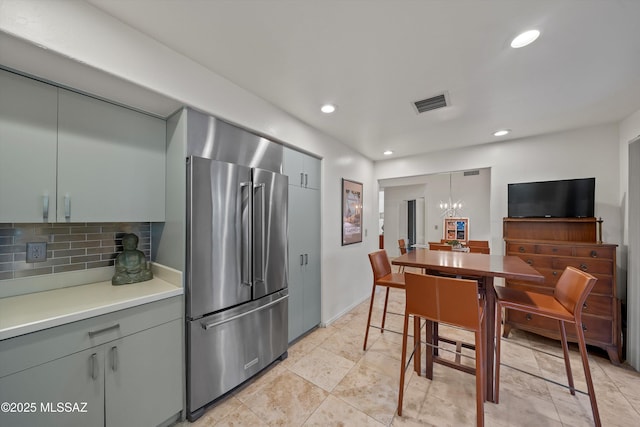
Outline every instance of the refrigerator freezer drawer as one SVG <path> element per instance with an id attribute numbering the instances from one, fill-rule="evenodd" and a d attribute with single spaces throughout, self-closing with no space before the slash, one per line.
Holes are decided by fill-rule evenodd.
<path id="1" fill-rule="evenodd" d="M 288 329 L 288 291 L 284 290 L 261 299 L 227 311 L 188 322 L 189 353 L 188 392 L 188 410 L 191 414 L 253 376 L 287 351 Z"/>

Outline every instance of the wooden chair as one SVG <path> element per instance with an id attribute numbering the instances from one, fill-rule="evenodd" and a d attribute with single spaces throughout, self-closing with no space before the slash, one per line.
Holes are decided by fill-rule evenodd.
<path id="1" fill-rule="evenodd" d="M 482 301 L 478 297 L 477 282 L 469 280 L 405 273 L 406 304 L 404 324 L 398 406 L 398 415 L 402 416 L 403 393 L 406 367 L 405 362 L 407 350 L 407 343 L 409 318 L 411 314 L 417 318 L 423 318 L 430 321 L 458 327 L 475 333 L 475 359 L 477 426 L 484 426 L 485 366 L 483 348 L 486 331 Z M 414 340 L 415 344 L 419 345 L 420 340 Z"/>
<path id="2" fill-rule="evenodd" d="M 401 255 L 403 255 L 407 253 L 406 244 L 404 239 L 399 239 L 398 242 L 399 250 Z M 403 267 L 405 266 L 399 266 L 398 269 L 398 273 L 404 273 L 405 268 Z"/>
<path id="3" fill-rule="evenodd" d="M 595 425 L 601 425 L 589 364 L 581 318 L 583 306 L 597 279 L 590 274 L 569 266 L 563 272 L 556 285 L 553 295 L 542 294 L 505 287 L 496 287 L 497 300 L 496 317 L 496 376 L 495 403 L 499 401 L 500 347 L 501 337 L 500 330 L 502 313 L 501 308 L 520 311 L 547 318 L 558 320 L 564 358 L 570 393 L 575 396 L 575 389 L 570 364 L 565 326 L 565 322 L 574 325 L 581 357 Z"/>
<path id="4" fill-rule="evenodd" d="M 405 289 L 404 274 L 400 273 L 392 273 L 391 266 L 385 249 L 368 254 L 373 273 L 373 281 L 371 298 L 366 329 L 363 348 L 366 352 L 366 347 L 368 338 L 369 330 L 371 323 L 372 310 L 377 286 L 381 286 L 386 287 L 386 293 L 382 321 L 380 329 L 383 334 L 386 317 L 388 301 L 390 288 Z"/>
<path id="5" fill-rule="evenodd" d="M 470 253 L 477 253 L 490 254 L 490 249 L 489 247 L 477 246 L 470 246 L 470 245 L 466 247 L 468 247 Z"/>
<path id="6" fill-rule="evenodd" d="M 444 244 L 432 242 L 429 242 L 429 250 L 449 251 L 453 250 L 452 249 L 452 246 L 448 244 Z"/>

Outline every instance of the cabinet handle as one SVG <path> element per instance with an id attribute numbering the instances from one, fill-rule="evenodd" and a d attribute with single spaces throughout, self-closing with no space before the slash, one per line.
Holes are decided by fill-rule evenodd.
<path id="1" fill-rule="evenodd" d="M 64 200 L 65 218 L 68 222 L 70 219 L 71 213 L 70 215 L 71 205 L 69 193 L 64 196 Z"/>
<path id="2" fill-rule="evenodd" d="M 304 265 L 304 255 L 302 254 L 300 254 L 300 264 L 301 266 Z"/>
<path id="3" fill-rule="evenodd" d="M 117 346 L 113 346 L 111 349 L 111 367 L 112 371 L 117 371 L 118 365 L 118 355 Z"/>
<path id="4" fill-rule="evenodd" d="M 96 331 L 89 331 L 88 334 L 90 338 L 92 338 L 97 335 L 103 333 L 113 330 L 121 328 L 120 327 L 119 323 Z"/>
<path id="5" fill-rule="evenodd" d="M 583 323 L 582 322 L 582 327 L 583 331 L 587 332 L 586 331 L 588 330 L 587 326 Z"/>
<path id="6" fill-rule="evenodd" d="M 97 360 L 97 354 L 93 353 L 90 358 L 91 360 L 91 379 L 96 380 L 98 376 L 98 372 L 97 371 L 98 367 Z"/>
<path id="7" fill-rule="evenodd" d="M 583 310 L 586 310 L 588 307 L 586 302 L 582 304 L 584 305 L 582 306 Z"/>
<path id="8" fill-rule="evenodd" d="M 300 174 L 300 185 L 301 187 L 304 186 L 304 174 L 302 171 Z"/>
<path id="9" fill-rule="evenodd" d="M 590 252 L 590 256 L 594 258 L 597 258 L 598 254 L 596 250 L 593 250 Z"/>
<path id="10" fill-rule="evenodd" d="M 303 255 L 305 256 L 305 265 L 308 265 L 308 254 Z"/>
<path id="11" fill-rule="evenodd" d="M 308 174 L 305 173 L 304 175 L 305 177 L 305 182 L 304 186 L 307 187 L 308 187 Z"/>
<path id="12" fill-rule="evenodd" d="M 586 271 L 587 271 L 588 267 L 586 264 L 581 264 L 580 267 L 581 270 Z"/>
<path id="13" fill-rule="evenodd" d="M 526 264 L 533 265 L 533 261 L 530 259 L 529 258 L 526 262 L 528 263 Z"/>
<path id="14" fill-rule="evenodd" d="M 525 252 L 525 248 L 521 246 L 520 246 L 518 250 L 519 252 L 523 253 Z"/>
<path id="15" fill-rule="evenodd" d="M 44 195 L 43 198 L 43 222 L 47 222 L 48 221 L 49 207 L 49 195 Z"/>
<path id="16" fill-rule="evenodd" d="M 532 320 L 532 315 L 530 314 L 526 314 L 525 318 L 529 321 Z"/>
<path id="17" fill-rule="evenodd" d="M 557 276 L 558 272 L 557 271 L 553 271 L 552 275 L 553 273 L 553 276 Z"/>

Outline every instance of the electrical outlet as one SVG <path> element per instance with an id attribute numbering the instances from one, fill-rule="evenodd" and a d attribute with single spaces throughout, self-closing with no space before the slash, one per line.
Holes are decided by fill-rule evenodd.
<path id="1" fill-rule="evenodd" d="M 47 242 L 31 242 L 26 244 L 26 262 L 29 263 L 41 262 L 46 261 L 47 257 Z"/>

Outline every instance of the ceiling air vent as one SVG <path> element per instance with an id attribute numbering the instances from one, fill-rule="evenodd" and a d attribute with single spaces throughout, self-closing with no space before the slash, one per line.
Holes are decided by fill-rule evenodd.
<path id="1" fill-rule="evenodd" d="M 445 93 L 435 96 L 429 98 L 414 102 L 413 104 L 418 113 L 422 113 L 436 109 L 442 108 L 448 106 L 447 95 L 448 94 Z"/>
<path id="2" fill-rule="evenodd" d="M 464 172 L 464 176 L 470 176 L 479 175 L 479 170 L 473 170 L 471 171 L 466 171 Z"/>

